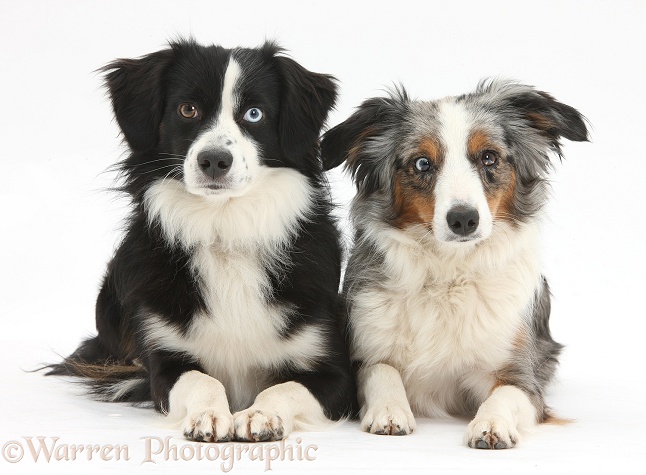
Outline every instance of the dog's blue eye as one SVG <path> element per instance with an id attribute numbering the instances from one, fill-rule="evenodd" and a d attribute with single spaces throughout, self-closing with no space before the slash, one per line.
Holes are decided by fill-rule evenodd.
<path id="1" fill-rule="evenodd" d="M 254 107 L 247 110 L 243 118 L 246 121 L 253 123 L 259 122 L 263 117 L 263 112 L 259 109 Z"/>
<path id="2" fill-rule="evenodd" d="M 417 159 L 415 163 L 415 167 L 418 171 L 422 172 L 426 172 L 430 170 L 431 166 L 430 161 L 425 157 L 421 157 Z"/>

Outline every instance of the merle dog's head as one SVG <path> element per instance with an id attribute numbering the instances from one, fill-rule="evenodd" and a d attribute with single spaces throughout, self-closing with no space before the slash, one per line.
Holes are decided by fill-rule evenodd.
<path id="1" fill-rule="evenodd" d="M 375 218 L 401 229 L 416 229 L 440 243 L 475 243 L 488 238 L 497 221 L 518 224 L 532 218 L 544 204 L 546 196 L 546 175 L 550 165 L 549 153 L 561 154 L 561 137 L 576 141 L 588 140 L 584 118 L 574 109 L 531 87 L 508 81 L 482 82 L 474 93 L 435 101 L 412 101 L 403 89 L 392 92 L 389 97 L 368 99 L 349 119 L 326 132 L 322 142 L 322 156 L 326 168 L 332 168 L 344 162 L 354 177 L 358 190 L 354 208 L 366 216 L 353 216 L 359 223 Z"/>
<path id="2" fill-rule="evenodd" d="M 317 149 L 320 130 L 336 99 L 336 86 L 331 76 L 310 72 L 291 59 L 282 55 L 279 47 L 270 42 L 256 49 L 226 49 L 219 46 L 202 46 L 191 40 L 181 40 L 170 44 L 170 48 L 135 59 L 116 60 L 105 67 L 107 85 L 118 123 L 132 152 L 122 165 L 126 190 L 139 199 L 150 184 L 161 179 L 175 179 L 183 182 L 188 192 L 196 195 L 229 197 L 242 195 L 265 175 L 278 167 L 292 168 L 310 178 L 317 178 L 322 171 Z"/>

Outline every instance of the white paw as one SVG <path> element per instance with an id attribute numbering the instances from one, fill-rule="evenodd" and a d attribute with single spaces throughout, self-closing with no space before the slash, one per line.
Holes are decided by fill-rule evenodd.
<path id="1" fill-rule="evenodd" d="M 286 432 L 283 422 L 280 416 L 274 412 L 251 408 L 238 412 L 234 415 L 235 439 L 239 441 L 244 441 L 257 442 L 279 440 L 288 435 Z"/>
<path id="2" fill-rule="evenodd" d="M 416 426 L 414 417 L 408 405 L 404 405 L 397 403 L 392 403 L 384 406 L 369 408 L 363 417 L 361 423 L 362 430 L 375 434 L 384 435 L 406 435 L 412 433 Z"/>
<path id="3" fill-rule="evenodd" d="M 519 439 L 519 434 L 514 423 L 503 418 L 492 417 L 480 418 L 476 417 L 469 425 L 465 437 L 465 442 L 470 448 L 485 449 L 503 449 L 515 447 Z"/>
<path id="4" fill-rule="evenodd" d="M 182 430 L 185 437 L 189 439 L 201 442 L 223 442 L 232 440 L 234 431 L 233 416 L 228 412 L 213 410 L 205 410 L 207 411 L 198 412 L 188 415 L 184 420 L 182 424 Z"/>

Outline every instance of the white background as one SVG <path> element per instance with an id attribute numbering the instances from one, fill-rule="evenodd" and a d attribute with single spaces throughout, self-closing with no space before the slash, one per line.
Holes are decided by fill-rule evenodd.
<path id="1" fill-rule="evenodd" d="M 488 1 L 254 2 L 12 1 L 0 0 L 0 415 L 0 446 L 17 439 L 26 450 L 23 460 L 9 465 L 0 454 L 0 473 L 97 473 L 112 470 L 168 473 L 189 470 L 215 473 L 222 467 L 211 461 L 144 463 L 144 437 L 180 436 L 151 411 L 87 400 L 73 384 L 26 371 L 70 353 L 82 338 L 94 332 L 93 307 L 100 279 L 119 237 L 128 202 L 107 190 L 115 176 L 104 171 L 125 153 L 96 69 L 114 58 L 138 56 L 163 48 L 167 39 L 192 33 L 202 43 L 255 46 L 267 38 L 279 40 L 307 69 L 334 74 L 340 81 L 340 100 L 328 124 L 339 124 L 364 98 L 382 94 L 383 88 L 401 81 L 414 97 L 430 99 L 471 91 L 482 77 L 503 76 L 530 83 L 580 110 L 590 121 L 592 143 L 566 143 L 564 163 L 556 163 L 551 204 L 543 238 L 544 267 L 554 293 L 552 324 L 554 337 L 566 345 L 558 380 L 548 393 L 548 403 L 575 423 L 562 427 L 541 427 L 512 451 L 474 451 L 461 446 L 466 421 L 420 420 L 415 435 L 392 438 L 363 434 L 353 422 L 323 433 L 301 433 L 302 446 L 317 445 L 316 460 L 273 465 L 275 472 L 329 471 L 452 471 L 558 473 L 611 470 L 617 473 L 645 473 L 646 377 L 644 329 L 646 283 L 644 190 L 646 62 L 644 58 L 646 3 L 642 1 Z M 25 436 L 60 437 L 60 444 L 129 445 L 131 461 L 32 462 Z M 339 203 L 345 206 L 353 192 L 347 177 L 336 172 L 330 177 Z M 243 458 L 232 471 L 262 473 L 264 464 Z"/>

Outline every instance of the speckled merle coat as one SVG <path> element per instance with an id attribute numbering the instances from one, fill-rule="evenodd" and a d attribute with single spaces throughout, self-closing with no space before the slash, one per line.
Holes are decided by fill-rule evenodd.
<path id="1" fill-rule="evenodd" d="M 554 374 L 561 346 L 552 339 L 549 328 L 550 292 L 539 263 L 538 240 L 541 215 L 546 201 L 551 155 L 561 156 L 561 136 L 574 141 L 588 140 L 584 120 L 576 110 L 531 87 L 509 81 L 484 81 L 472 94 L 432 101 L 412 100 L 403 89 L 364 102 L 351 117 L 325 134 L 321 150 L 328 169 L 345 162 L 359 190 L 350 210 L 356 233 L 344 285 L 352 358 L 358 369 L 358 389 L 363 429 L 376 434 L 407 434 L 415 428 L 414 414 L 425 416 L 464 414 L 474 417 L 468 428 L 465 440 L 471 448 L 505 448 L 515 446 L 521 429 L 553 417 L 544 402 L 545 389 Z"/>

